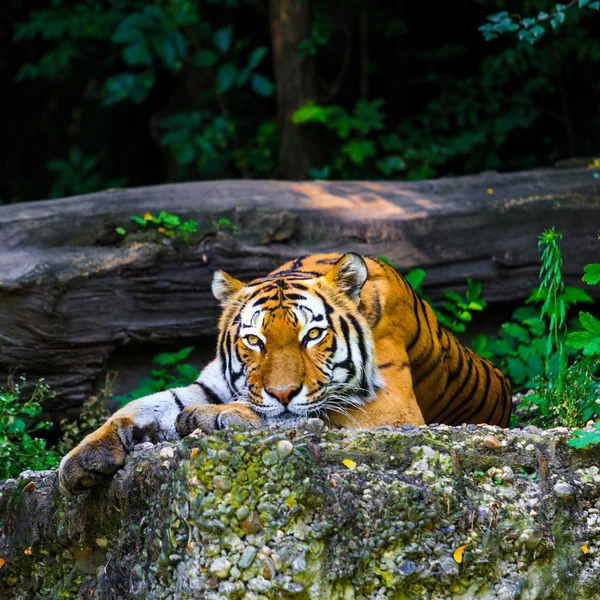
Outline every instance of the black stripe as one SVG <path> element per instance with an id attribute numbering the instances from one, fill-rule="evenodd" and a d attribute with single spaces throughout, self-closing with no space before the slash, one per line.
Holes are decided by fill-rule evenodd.
<path id="1" fill-rule="evenodd" d="M 193 384 L 198 386 L 204 391 L 208 398 L 210 404 L 224 404 L 223 400 L 210 388 L 202 382 L 193 382 Z"/>
<path id="2" fill-rule="evenodd" d="M 473 359 L 468 355 L 468 351 L 463 347 L 461 347 L 462 356 L 467 359 L 469 364 L 466 375 L 464 379 L 450 399 L 437 415 L 433 418 L 432 422 L 443 422 L 442 418 L 446 418 L 448 409 L 452 410 L 452 405 L 462 392 L 465 385 L 470 380 L 473 366 Z"/>
<path id="3" fill-rule="evenodd" d="M 467 407 L 467 411 L 477 390 L 479 386 L 479 371 L 476 367 L 475 372 L 475 380 L 473 385 L 468 395 L 455 410 L 451 415 L 448 415 L 448 419 L 452 422 L 450 424 L 462 424 L 465 420 L 459 421 L 457 416 L 453 415 L 462 414 Z"/>
<path id="4" fill-rule="evenodd" d="M 416 294 L 413 289 L 413 311 L 415 315 L 416 319 L 416 324 L 417 330 L 415 335 L 413 339 L 407 347 L 406 349 L 407 353 L 414 347 L 420 337 L 421 333 L 421 327 L 420 318 L 417 305 L 418 298 Z"/>
<path id="5" fill-rule="evenodd" d="M 342 334 L 346 343 L 347 349 L 347 356 L 344 360 L 334 364 L 333 369 L 341 367 L 347 370 L 349 374 L 349 380 L 354 378 L 356 374 L 356 368 L 353 361 L 352 356 L 350 339 L 349 334 L 349 328 L 347 323 L 344 317 L 340 316 L 340 325 L 342 330 Z"/>
<path id="6" fill-rule="evenodd" d="M 492 425 L 496 423 L 491 422 L 494 414 L 497 408 L 498 404 L 500 400 L 505 394 L 505 390 L 504 389 L 498 394 L 497 395 L 496 400 L 489 415 L 485 421 L 482 422 Z"/>
<path id="7" fill-rule="evenodd" d="M 292 264 L 290 270 L 297 270 L 301 268 L 303 262 L 308 255 L 303 255 L 305 256 L 298 257 Z"/>
<path id="8" fill-rule="evenodd" d="M 433 360 L 427 369 L 416 378 L 413 382 L 413 388 L 418 386 L 434 372 L 439 366 L 445 357 L 444 349 L 440 349 L 437 357 Z"/>
<path id="9" fill-rule="evenodd" d="M 181 400 L 174 391 L 171 390 L 171 392 L 172 396 L 176 403 L 180 411 L 183 410 L 184 406 L 183 402 Z"/>
<path id="10" fill-rule="evenodd" d="M 353 325 L 357 333 L 358 337 L 358 341 L 359 351 L 362 363 L 361 367 L 361 379 L 360 386 L 362 389 L 364 391 L 369 389 L 367 378 L 366 368 L 367 364 L 367 355 L 365 342 L 364 337 L 364 333 L 360 325 L 356 319 L 353 315 L 349 314 L 348 317 Z"/>
<path id="11" fill-rule="evenodd" d="M 427 325 L 429 346 L 423 353 L 426 356 L 418 356 L 413 364 L 413 368 L 424 365 L 425 361 L 429 358 L 433 350 L 433 336 L 431 330 L 431 325 L 427 313 L 424 301 L 420 297 L 419 299 L 420 305 L 423 312 L 424 318 Z"/>
<path id="12" fill-rule="evenodd" d="M 491 379 L 490 373 L 488 367 L 486 363 L 482 363 L 482 366 L 485 372 L 486 382 L 484 387 L 484 391 L 481 399 L 479 405 L 464 418 L 465 422 L 468 422 L 474 418 L 478 414 L 482 411 L 486 404 L 488 400 L 488 396 Z"/>
<path id="13" fill-rule="evenodd" d="M 464 360 L 463 355 L 463 348 L 455 339 L 456 347 L 457 345 L 458 359 L 457 365 L 448 377 L 445 384 L 438 395 L 432 403 L 429 408 L 430 411 L 434 409 L 445 395 L 448 390 L 449 385 L 453 383 L 462 373 Z M 457 391 L 451 399 L 450 402 L 454 401 Z M 445 406 L 440 410 L 444 410 Z"/>

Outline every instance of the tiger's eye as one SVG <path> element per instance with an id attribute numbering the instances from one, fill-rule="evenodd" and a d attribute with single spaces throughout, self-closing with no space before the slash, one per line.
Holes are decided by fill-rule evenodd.
<path id="1" fill-rule="evenodd" d="M 307 338 L 313 340 L 318 338 L 321 334 L 321 330 L 318 328 L 313 328 L 309 332 L 308 331 Z"/>
<path id="2" fill-rule="evenodd" d="M 246 335 L 246 339 L 251 345 L 255 345 L 255 346 L 260 344 L 260 339 L 258 336 L 254 335 L 248 335 L 247 337 Z"/>

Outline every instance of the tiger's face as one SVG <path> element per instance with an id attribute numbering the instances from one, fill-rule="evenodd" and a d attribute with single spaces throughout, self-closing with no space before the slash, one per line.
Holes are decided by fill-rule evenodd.
<path id="1" fill-rule="evenodd" d="M 292 425 L 300 419 L 329 412 L 344 412 L 344 408 L 363 404 L 374 396 L 379 382 L 374 364 L 372 335 L 359 310 L 360 292 L 367 278 L 367 267 L 359 255 L 344 255 L 326 276 L 316 277 L 300 272 L 278 273 L 245 285 L 222 272 L 216 272 L 212 290 L 224 307 L 220 325 L 218 353 L 223 373 L 234 399 L 248 404 L 268 423 Z"/>

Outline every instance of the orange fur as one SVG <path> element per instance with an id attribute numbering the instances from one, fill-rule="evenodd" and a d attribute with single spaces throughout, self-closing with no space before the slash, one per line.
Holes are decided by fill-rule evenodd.
<path id="1" fill-rule="evenodd" d="M 382 425 L 419 424 L 437 422 L 452 424 L 469 423 L 485 423 L 507 426 L 511 408 L 510 383 L 496 367 L 461 344 L 441 326 L 429 305 L 418 297 L 406 280 L 387 264 L 374 258 L 363 257 L 368 269 L 368 277 L 360 293 L 359 302 L 353 302 L 337 284 L 335 264 L 342 258 L 339 254 L 310 256 L 287 263 L 264 278 L 235 289 L 233 306 L 225 309 L 221 322 L 221 344 L 225 333 L 231 332 L 231 318 L 239 305 L 247 300 L 249 290 L 254 290 L 254 298 L 262 298 L 255 292 L 263 286 L 271 291 L 273 282 L 283 281 L 282 285 L 294 286 L 296 282 L 308 282 L 295 277 L 301 274 L 309 278 L 311 291 L 319 293 L 338 311 L 355 317 L 372 335 L 376 360 L 384 385 L 375 398 L 361 407 L 348 407 L 343 414 L 330 413 L 331 421 L 339 426 L 371 428 Z M 283 292 L 280 296 L 262 306 L 273 315 L 264 331 L 266 339 L 265 352 L 259 353 L 246 349 L 240 338 L 237 342 L 243 359 L 249 366 L 249 380 L 255 390 L 274 384 L 279 387 L 296 386 L 302 381 L 310 390 L 318 379 L 314 366 L 319 362 L 319 348 L 303 350 L 297 343 L 298 326 L 287 321 L 285 311 L 281 309 L 280 300 L 286 296 Z M 262 404 L 259 394 L 250 397 L 258 405 Z"/>

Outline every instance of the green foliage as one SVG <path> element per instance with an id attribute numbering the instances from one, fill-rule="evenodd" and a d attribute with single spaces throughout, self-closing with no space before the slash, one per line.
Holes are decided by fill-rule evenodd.
<path id="1" fill-rule="evenodd" d="M 378 133 L 384 130 L 383 100 L 379 99 L 371 101 L 359 100 L 351 114 L 340 105 L 323 106 L 310 101 L 295 111 L 292 117 L 292 122 L 298 125 L 313 124 L 320 124 L 332 133 L 337 142 L 337 149 L 332 155 L 330 164 L 324 165 L 313 173 L 319 179 L 325 169 L 327 175 L 336 178 L 348 178 L 353 173 L 378 173 L 379 177 L 395 175 L 408 169 L 405 158 L 399 154 L 409 150 L 397 136 Z"/>
<path id="2" fill-rule="evenodd" d="M 482 284 L 471 279 L 468 279 L 465 297 L 453 291 L 446 291 L 440 308 L 436 310 L 436 314 L 441 323 L 450 330 L 456 333 L 461 333 L 466 331 L 466 324 L 471 322 L 473 317 L 473 312 L 481 312 L 488 303 L 482 298 Z"/>
<path id="3" fill-rule="evenodd" d="M 600 12 L 600 2 L 589 0 L 573 0 L 567 5 L 558 3 L 547 12 L 540 10 L 536 16 L 524 18 L 519 15 L 511 15 L 506 11 L 489 15 L 486 23 L 479 27 L 487 42 L 505 33 L 518 32 L 518 38 L 527 42 L 532 45 L 544 35 L 548 22 L 555 31 L 566 21 L 566 11 L 576 6 L 580 9 L 587 8 Z"/>
<path id="4" fill-rule="evenodd" d="M 510 320 L 502 325 L 499 336 L 495 338 L 484 335 L 480 335 L 473 339 L 471 346 L 474 351 L 491 361 L 510 377 L 516 391 L 523 388 L 530 389 L 535 386 L 535 380 L 544 373 L 545 345 L 544 339 L 546 328 L 541 316 L 539 309 L 530 306 L 516 308 Z M 551 359 L 550 364 L 555 365 L 555 360 Z"/>
<path id="5" fill-rule="evenodd" d="M 72 146 L 69 150 L 68 159 L 56 159 L 47 163 L 47 169 L 54 174 L 55 178 L 49 196 L 53 198 L 90 193 L 105 188 L 116 188 L 123 187 L 128 181 L 124 178 L 113 180 L 104 180 L 98 169 L 98 156 L 84 156 L 79 146 Z"/>
<path id="6" fill-rule="evenodd" d="M 220 231 L 232 233 L 236 233 L 238 230 L 238 226 L 232 223 L 230 219 L 226 217 L 222 217 L 212 223 L 213 226 L 216 231 Z"/>
<path id="7" fill-rule="evenodd" d="M 60 420 L 60 426 L 62 433 L 61 439 L 57 443 L 54 449 L 58 452 L 59 456 L 64 456 L 71 450 L 80 443 L 83 438 L 97 429 L 106 422 L 110 414 L 106 404 L 107 400 L 111 398 L 113 394 L 113 382 L 115 377 L 115 373 L 109 373 L 106 377 L 104 386 L 97 395 L 90 397 L 83 403 L 80 415 L 76 421 L 65 419 Z"/>
<path id="8" fill-rule="evenodd" d="M 128 230 L 120 226 L 114 229 L 121 236 L 125 236 L 129 233 L 136 233 L 142 232 L 148 235 L 152 240 L 155 235 L 159 238 L 169 238 L 174 240 L 179 239 L 185 243 L 189 242 L 192 235 L 198 232 L 198 221 L 192 220 L 182 221 L 179 216 L 164 211 L 160 211 L 159 215 L 155 216 L 150 213 L 146 213 L 143 217 L 137 216 L 131 216 L 130 221 L 134 223 L 133 230 Z"/>
<path id="9" fill-rule="evenodd" d="M 520 409 L 525 414 L 527 423 L 534 423 L 541 427 L 552 427 L 558 425 L 570 427 L 579 427 L 585 424 L 588 420 L 598 418 L 600 414 L 600 406 L 597 402 L 600 396 L 600 380 L 594 374 L 598 367 L 585 360 L 578 359 L 562 371 L 559 376 L 543 376 L 539 378 L 532 393 L 524 397 Z"/>
<path id="10" fill-rule="evenodd" d="M 584 356 L 591 357 L 595 356 L 600 358 L 600 321 L 588 312 L 579 312 L 579 319 L 584 330 L 582 331 L 569 333 L 567 337 L 567 343 L 570 347 L 583 351 Z"/>
<path id="11" fill-rule="evenodd" d="M 593 424 L 593 430 L 591 431 L 574 430 L 573 432 L 574 438 L 568 441 L 569 446 L 577 448 L 586 448 L 587 446 L 600 444 L 600 421 Z"/>
<path id="12" fill-rule="evenodd" d="M 0 480 L 17 476 L 22 471 L 28 469 L 38 470 L 52 468 L 58 464 L 60 456 L 52 450 L 47 448 L 46 441 L 40 435 L 42 431 L 51 428 L 52 424 L 41 419 L 43 410 L 42 403 L 53 396 L 48 387 L 41 380 L 35 387 L 29 400 L 22 400 L 22 380 L 20 385 L 9 381 L 6 387 L 0 387 L 0 413 L 2 417 L 0 421 Z"/>
<path id="13" fill-rule="evenodd" d="M 273 79 L 272 33 L 264 3 L 254 0 L 212 0 L 203 3 L 186 0 L 123 0 L 107 2 L 41 0 L 33 10 L 24 3 L 14 3 L 6 9 L 7 22 L 15 23 L 13 41 L 0 60 L 14 76 L 9 92 L 15 97 L 7 115 L 14 154 L 0 180 L 0 197 L 11 201 L 93 191 L 124 184 L 139 185 L 196 179 L 285 177 L 277 166 L 283 117 L 274 98 L 278 83 Z M 446 25 L 439 36 L 431 36 L 427 5 L 414 6 L 410 12 L 391 2 L 368 7 L 364 0 L 348 4 L 343 12 L 324 0 L 309 0 L 308 36 L 297 47 L 300 60 L 310 61 L 306 82 L 314 100 L 300 107 L 293 117 L 298 128 L 322 128 L 320 165 L 311 157 L 299 157 L 301 163 L 312 163 L 311 179 L 417 179 L 490 170 L 519 169 L 549 164 L 567 156 L 596 154 L 600 125 L 595 109 L 599 93 L 594 83 L 600 56 L 591 17 L 598 2 L 584 0 L 556 6 L 543 0 L 526 0 L 522 5 L 523 18 L 512 14 L 506 0 L 487 0 L 484 9 L 494 13 L 482 29 L 489 38 L 511 30 L 536 45 L 495 43 L 482 52 L 474 32 L 481 18 L 476 1 L 471 10 L 455 11 L 450 4 L 441 5 L 439 17 Z M 73 147 L 92 162 L 75 166 L 67 157 Z M 542 36 L 540 29 L 564 21 L 558 36 Z M 48 98 L 40 111 L 38 97 Z"/>
<path id="14" fill-rule="evenodd" d="M 122 406 L 133 400 L 155 393 L 178 387 L 186 386 L 190 384 L 198 378 L 199 374 L 198 370 L 190 364 L 184 362 L 195 348 L 193 347 L 186 347 L 174 353 L 161 353 L 154 357 L 152 361 L 156 366 L 150 373 L 150 377 L 140 379 L 138 388 L 131 391 L 127 394 L 123 396 L 115 396 L 115 398 Z"/>

